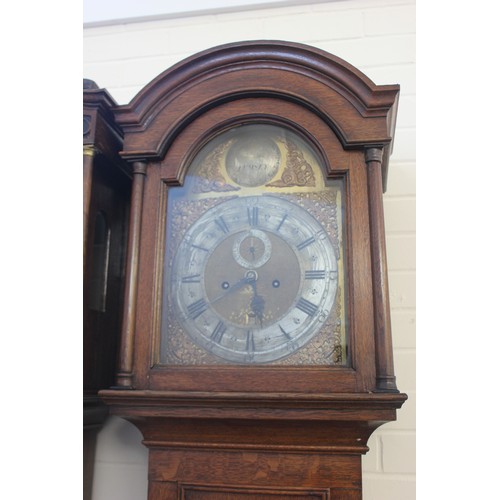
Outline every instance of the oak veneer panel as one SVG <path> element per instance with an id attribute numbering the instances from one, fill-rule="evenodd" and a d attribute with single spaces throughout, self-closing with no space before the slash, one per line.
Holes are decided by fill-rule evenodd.
<path id="1" fill-rule="evenodd" d="M 328 488 L 361 489 L 361 455 L 347 455 L 292 453 L 237 451 L 226 450 L 150 449 L 150 481 L 176 481 L 192 484 L 205 484 L 209 483 L 219 485 L 246 486 L 279 488 L 285 486 L 291 488 Z"/>
<path id="2" fill-rule="evenodd" d="M 159 482 L 149 481 L 148 498 L 150 500 L 176 500 L 180 498 L 179 493 L 179 487 L 177 482 Z"/>

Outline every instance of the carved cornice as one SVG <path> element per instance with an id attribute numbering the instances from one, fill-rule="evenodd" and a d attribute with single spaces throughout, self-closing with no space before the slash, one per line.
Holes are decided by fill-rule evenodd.
<path id="1" fill-rule="evenodd" d="M 313 47 L 296 43 L 276 41 L 253 41 L 249 42 L 233 43 L 209 49 L 194 55 L 166 70 L 140 91 L 128 105 L 120 107 L 118 122 L 124 125 L 141 124 L 167 95 L 180 86 L 191 83 L 203 73 L 211 76 L 225 70 L 235 71 L 244 67 L 249 68 L 254 67 L 265 68 L 280 63 L 290 71 L 300 72 L 309 71 L 317 76 L 322 75 L 327 83 L 339 91 L 365 116 L 374 115 L 385 115 L 392 105 L 399 91 L 399 85 L 388 85 L 378 86 L 359 70 L 342 59 L 329 53 Z"/>
<path id="2" fill-rule="evenodd" d="M 117 105 L 116 101 L 112 98 L 106 89 L 100 89 L 94 81 L 83 79 L 83 154 L 87 157 L 94 157 L 100 154 L 112 163 L 117 169 L 130 178 L 131 174 L 130 166 L 119 156 L 123 143 L 123 132 L 115 120 L 114 110 Z"/>
<path id="3" fill-rule="evenodd" d="M 221 103 L 249 97 L 266 97 L 277 98 L 296 102 L 317 114 L 334 129 L 345 148 L 361 148 L 371 144 L 390 145 L 395 104 L 399 93 L 399 85 L 389 85 L 377 86 L 361 72 L 340 58 L 318 49 L 301 44 L 273 41 L 254 41 L 224 45 L 199 53 L 177 64 L 164 72 L 143 88 L 128 105 L 118 106 L 115 111 L 117 123 L 123 127 L 125 136 L 123 157 L 131 158 L 142 158 L 161 159 L 170 140 L 199 115 Z"/>
<path id="4" fill-rule="evenodd" d="M 115 120 L 115 109 L 118 105 L 106 89 L 98 88 L 94 81 L 83 79 L 83 100 L 84 140 L 91 140 L 97 126 L 97 122 L 101 116 L 108 129 L 114 136 L 116 141 L 121 143 L 123 139 L 123 132 Z"/>

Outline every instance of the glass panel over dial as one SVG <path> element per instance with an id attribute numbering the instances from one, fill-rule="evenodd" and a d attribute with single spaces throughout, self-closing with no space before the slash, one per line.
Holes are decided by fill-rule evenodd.
<path id="1" fill-rule="evenodd" d="M 160 363 L 168 365 L 243 364 L 298 365 L 346 365 L 348 357 L 347 340 L 346 288 L 344 264 L 344 185 L 342 179 L 325 179 L 325 169 L 316 151 L 296 133 L 276 125 L 253 124 L 236 127 L 219 135 L 203 147 L 190 164 L 183 187 L 169 188 L 168 199 L 160 352 Z"/>

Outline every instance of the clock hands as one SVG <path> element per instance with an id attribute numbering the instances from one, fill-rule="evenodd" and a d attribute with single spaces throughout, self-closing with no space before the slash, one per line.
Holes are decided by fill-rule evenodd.
<path id="1" fill-rule="evenodd" d="M 210 303 L 213 304 L 223 299 L 229 295 L 247 285 L 252 285 L 253 295 L 250 303 L 250 307 L 253 317 L 257 318 L 262 329 L 263 324 L 265 305 L 265 301 L 263 297 L 257 293 L 257 280 L 258 276 L 256 272 L 252 270 L 246 272 L 245 276 L 234 284 L 230 286 L 225 281 L 222 288 L 225 288 L 225 292 L 211 300 Z"/>
<path id="2" fill-rule="evenodd" d="M 234 291 L 239 289 L 248 284 L 255 283 L 257 277 L 255 272 L 249 270 L 244 277 L 234 284 L 226 289 L 224 293 L 218 296 L 210 301 L 212 304 L 224 298 L 228 295 Z"/>
<path id="3" fill-rule="evenodd" d="M 257 285 L 255 279 L 251 284 L 252 286 L 254 295 L 253 296 L 250 305 L 251 310 L 255 317 L 259 319 L 261 329 L 263 325 L 263 320 L 265 305 L 265 301 L 263 297 L 257 294 Z"/>

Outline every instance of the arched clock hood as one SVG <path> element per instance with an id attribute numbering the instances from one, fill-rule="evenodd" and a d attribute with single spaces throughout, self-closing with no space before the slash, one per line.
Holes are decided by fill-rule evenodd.
<path id="1" fill-rule="evenodd" d="M 391 151 L 399 91 L 399 85 L 377 86 L 363 73 L 342 59 L 317 48 L 296 43 L 277 41 L 250 41 L 223 45 L 196 54 L 167 69 L 143 88 L 128 104 L 115 108 L 116 121 L 123 129 L 125 134 L 122 156 L 129 160 L 161 160 L 168 147 L 181 130 L 197 117 L 221 103 L 254 97 L 271 97 L 297 103 L 321 117 L 335 132 L 345 149 L 383 147 L 382 171 L 384 190 L 386 185 L 388 159 Z"/>

